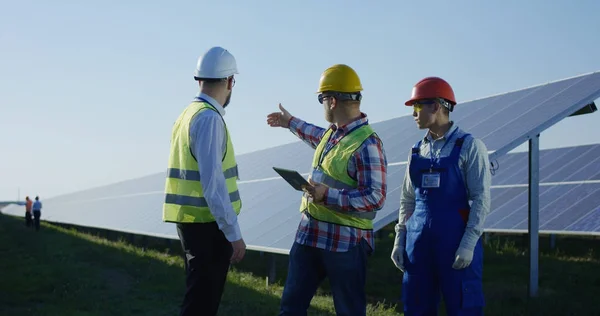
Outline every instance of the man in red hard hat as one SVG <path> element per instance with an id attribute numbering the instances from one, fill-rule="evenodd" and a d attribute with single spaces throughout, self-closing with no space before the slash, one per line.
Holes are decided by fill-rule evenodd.
<path id="1" fill-rule="evenodd" d="M 491 177 L 487 149 L 484 143 L 458 127 L 449 117 L 456 104 L 453 88 L 444 80 L 437 77 L 427 77 L 418 82 L 413 88 L 411 98 L 405 104 L 413 107 L 413 115 L 419 128 L 428 130 L 425 136 L 414 145 L 410 152 L 402 189 L 395 243 L 391 256 L 393 262 L 404 273 L 402 289 L 405 315 L 436 315 L 442 294 L 448 315 L 482 315 L 484 303 L 482 284 L 483 249 L 480 238 L 485 220 L 490 208 L 490 189 Z"/>

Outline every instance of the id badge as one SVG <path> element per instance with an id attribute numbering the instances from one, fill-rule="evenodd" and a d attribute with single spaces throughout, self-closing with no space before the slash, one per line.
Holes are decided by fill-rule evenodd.
<path id="1" fill-rule="evenodd" d="M 439 188 L 440 186 L 440 173 L 424 173 L 422 177 L 422 187 L 425 188 Z"/>

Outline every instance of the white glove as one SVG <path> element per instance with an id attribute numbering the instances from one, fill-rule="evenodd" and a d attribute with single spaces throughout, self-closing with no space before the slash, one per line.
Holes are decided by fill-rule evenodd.
<path id="1" fill-rule="evenodd" d="M 391 254 L 391 258 L 397 268 L 404 272 L 405 270 L 403 262 L 403 255 L 405 250 L 406 242 L 406 231 L 401 230 L 397 232 L 395 241 L 393 249 Z"/>
<path id="2" fill-rule="evenodd" d="M 473 257 L 474 249 L 477 243 L 480 236 L 476 232 L 471 229 L 467 228 L 462 238 L 460 245 L 455 254 L 455 260 L 452 266 L 455 269 L 463 269 L 467 267 L 471 264 Z"/>
<path id="3" fill-rule="evenodd" d="M 469 250 L 464 248 L 459 247 L 457 251 L 456 250 L 456 255 L 455 260 L 452 266 L 455 269 L 463 269 L 469 266 L 473 258 L 473 250 Z"/>

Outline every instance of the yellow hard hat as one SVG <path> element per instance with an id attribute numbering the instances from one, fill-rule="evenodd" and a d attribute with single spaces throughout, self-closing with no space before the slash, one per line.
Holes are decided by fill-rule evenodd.
<path id="1" fill-rule="evenodd" d="M 343 64 L 336 64 L 326 69 L 321 76 L 317 93 L 321 93 L 325 91 L 330 91 L 346 93 L 351 93 L 358 92 L 363 90 L 360 79 L 355 71 L 347 65 Z"/>

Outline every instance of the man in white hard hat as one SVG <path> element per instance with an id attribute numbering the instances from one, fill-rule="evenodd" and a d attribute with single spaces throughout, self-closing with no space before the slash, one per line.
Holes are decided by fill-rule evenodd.
<path id="1" fill-rule="evenodd" d="M 216 315 L 219 307 L 230 263 L 238 263 L 244 256 L 246 246 L 241 234 L 237 219 L 241 208 L 241 201 L 237 186 L 238 170 L 232 143 L 223 116 L 229 103 L 235 82 L 234 75 L 238 73 L 235 59 L 231 53 L 220 47 L 213 47 L 198 59 L 194 80 L 199 82 L 200 92 L 180 115 L 173 126 L 163 209 L 163 221 L 176 223 L 178 232 L 185 255 L 186 291 L 181 308 L 180 315 Z"/>

